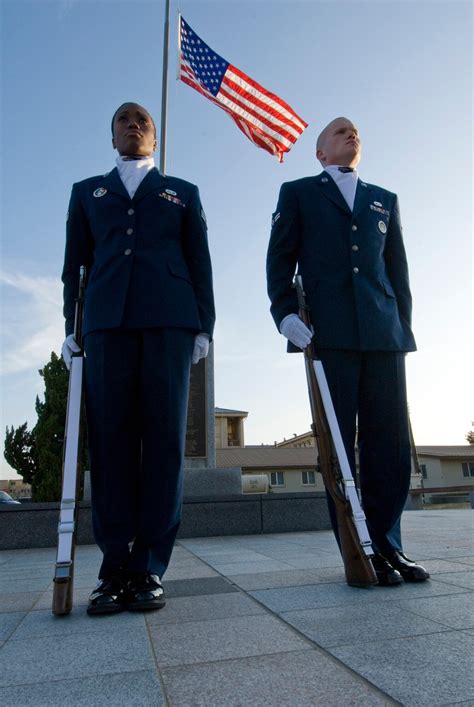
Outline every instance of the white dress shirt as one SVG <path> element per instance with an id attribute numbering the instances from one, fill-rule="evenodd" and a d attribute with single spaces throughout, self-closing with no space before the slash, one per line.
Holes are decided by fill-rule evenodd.
<path id="1" fill-rule="evenodd" d="M 356 170 L 344 173 L 339 171 L 339 165 L 329 165 L 324 167 L 324 169 L 332 178 L 336 183 L 340 191 L 351 211 L 353 210 L 356 190 L 357 188 L 358 174 Z"/>
<path id="2" fill-rule="evenodd" d="M 154 158 L 152 156 L 135 159 L 131 159 L 119 155 L 116 159 L 117 168 L 121 179 L 130 197 L 132 199 L 145 175 L 155 166 Z"/>

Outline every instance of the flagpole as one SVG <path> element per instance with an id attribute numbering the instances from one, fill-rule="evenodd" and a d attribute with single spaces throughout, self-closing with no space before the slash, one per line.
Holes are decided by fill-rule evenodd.
<path id="1" fill-rule="evenodd" d="M 168 65 L 169 43 L 169 32 L 170 0 L 166 0 L 165 13 L 164 32 L 163 55 L 162 93 L 161 118 L 160 145 L 160 172 L 165 175 L 166 165 L 166 150 L 167 128 L 167 109 L 168 87 Z"/>
<path id="2" fill-rule="evenodd" d="M 178 11 L 178 36 L 177 40 L 178 56 L 177 67 L 176 80 L 179 80 L 180 78 L 181 67 L 180 63 L 181 49 L 181 13 L 182 12 Z"/>

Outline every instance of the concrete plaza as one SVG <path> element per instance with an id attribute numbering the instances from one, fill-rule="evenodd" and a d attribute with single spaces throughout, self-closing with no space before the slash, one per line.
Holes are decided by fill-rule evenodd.
<path id="1" fill-rule="evenodd" d="M 95 583 L 101 556 L 94 546 L 77 547 L 74 612 L 60 619 L 51 615 L 54 549 L 0 551 L 0 704 L 6 707 L 16 705 L 157 705 L 257 706 L 264 705 L 474 705 L 474 584 L 473 513 L 472 509 L 409 511 L 402 517 L 406 553 L 425 565 L 431 573 L 431 581 L 386 588 L 354 589 L 345 584 L 341 560 L 331 532 L 327 531 L 183 539 L 178 542 L 164 584 L 169 602 L 163 610 L 146 614 L 121 613 L 113 616 L 88 618 L 85 611 L 88 596 Z"/>

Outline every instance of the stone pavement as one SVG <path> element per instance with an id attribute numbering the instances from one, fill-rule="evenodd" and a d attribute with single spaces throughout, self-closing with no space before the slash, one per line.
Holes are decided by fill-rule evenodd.
<path id="1" fill-rule="evenodd" d="M 86 599 L 95 583 L 100 557 L 95 546 L 81 546 L 77 549 L 74 611 L 67 617 L 52 617 L 51 608 L 54 549 L 4 551 L 0 553 L 0 705 L 18 705 L 143 705 L 270 706 L 291 705 L 474 705 L 474 590 L 473 511 L 465 509 L 413 511 L 404 513 L 403 525 L 406 553 L 423 563 L 433 575 L 430 582 L 386 588 L 357 589 L 346 586 L 337 547 L 329 531 L 187 539 L 179 541 L 163 583 L 169 600 L 163 610 L 146 614 L 122 613 L 114 616 L 88 617 L 85 612 Z"/>

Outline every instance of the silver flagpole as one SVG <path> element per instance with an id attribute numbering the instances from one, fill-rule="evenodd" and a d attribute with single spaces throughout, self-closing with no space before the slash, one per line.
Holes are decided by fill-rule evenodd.
<path id="1" fill-rule="evenodd" d="M 166 150 L 167 128 L 167 109 L 168 87 L 168 64 L 169 42 L 169 30 L 170 0 L 166 0 L 165 14 L 164 31 L 163 58 L 162 91 L 161 120 L 160 147 L 160 172 L 165 175 L 166 163 Z"/>

